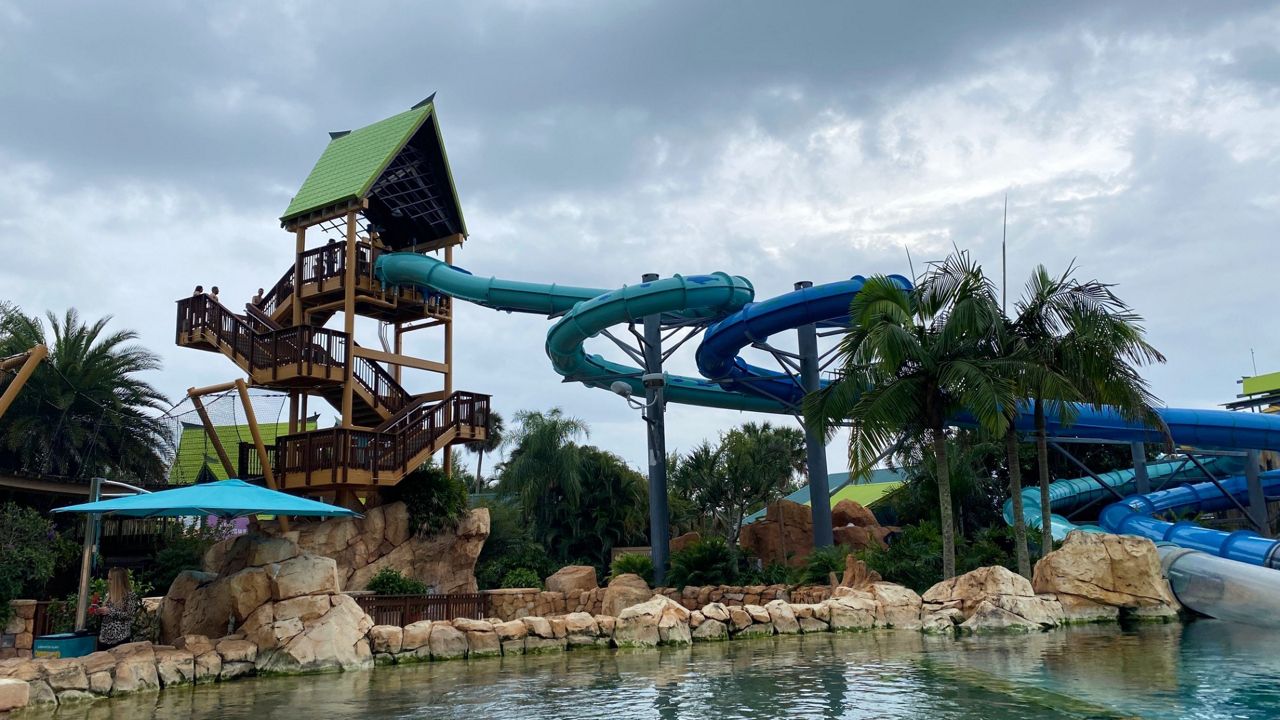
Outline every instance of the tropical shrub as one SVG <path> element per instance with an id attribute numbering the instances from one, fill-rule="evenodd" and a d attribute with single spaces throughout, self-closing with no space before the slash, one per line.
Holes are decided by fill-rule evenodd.
<path id="1" fill-rule="evenodd" d="M 455 529 L 462 517 L 466 514 L 468 505 L 466 483 L 445 473 L 442 468 L 429 463 L 407 475 L 387 493 L 388 500 L 405 502 L 408 513 L 410 529 L 415 535 L 428 536 Z"/>
<path id="2" fill-rule="evenodd" d="M 520 568 L 532 569 L 539 577 L 546 577 L 562 566 L 546 552 L 542 545 L 534 540 L 527 524 L 523 520 L 520 508 L 508 499 L 499 498 L 484 504 L 490 512 L 490 533 L 478 557 L 475 574 L 480 589 L 493 589 L 501 587 L 503 577 L 513 570 Z"/>
<path id="3" fill-rule="evenodd" d="M 503 576 L 501 583 L 501 588 L 542 588 L 542 581 L 539 575 L 535 571 L 528 568 L 517 568 L 509 572 Z"/>
<path id="4" fill-rule="evenodd" d="M 877 572 L 886 580 L 904 585 L 922 593 L 943 579 L 941 557 L 942 537 L 937 525 L 930 521 L 905 528 L 892 539 L 887 548 L 874 547 L 857 552 L 856 556 L 867 564 L 868 568 Z M 957 573 L 963 573 L 985 566 L 1000 565 L 1016 570 L 1016 560 L 1013 549 L 1013 535 L 1011 527 L 980 529 L 971 539 L 959 538 L 957 544 Z"/>
<path id="5" fill-rule="evenodd" d="M 0 622 L 7 622 L 11 612 L 10 601 L 28 593 L 35 595 L 53 575 L 58 555 L 57 534 L 53 524 L 34 509 L 12 503 L 7 503 L 0 508 Z"/>
<path id="6" fill-rule="evenodd" d="M 168 539 L 162 548 L 158 550 L 143 575 L 142 580 L 165 593 L 179 573 L 188 570 L 202 570 L 204 554 L 214 545 L 228 538 L 234 526 L 230 522 L 209 526 L 202 523 L 192 527 L 183 527 L 180 533 Z"/>
<path id="7" fill-rule="evenodd" d="M 818 548 L 811 552 L 806 561 L 804 569 L 803 582 L 810 584 L 828 584 L 830 573 L 836 573 L 837 577 L 841 575 L 845 567 L 846 562 L 845 558 L 850 552 L 849 548 L 839 545 L 834 545 L 830 547 Z"/>
<path id="8" fill-rule="evenodd" d="M 654 580 L 654 565 L 650 556 L 633 553 L 625 553 L 616 557 L 610 565 L 610 578 L 625 574 L 636 574 L 645 580 L 648 584 L 652 585 Z"/>
<path id="9" fill-rule="evenodd" d="M 741 585 L 797 585 L 803 582 L 805 578 L 805 572 L 804 568 L 795 567 L 782 562 L 773 562 L 758 569 L 751 569 L 740 576 Z"/>
<path id="10" fill-rule="evenodd" d="M 366 589 L 380 595 L 420 595 L 429 593 L 428 585 L 416 579 L 404 576 L 401 572 L 389 567 L 384 567 L 375 574 L 366 585 Z"/>
<path id="11" fill-rule="evenodd" d="M 671 587 L 682 588 L 690 585 L 697 586 L 731 584 L 736 577 L 734 558 L 723 539 L 716 537 L 700 539 L 671 555 L 671 567 L 667 577 L 667 582 Z"/>

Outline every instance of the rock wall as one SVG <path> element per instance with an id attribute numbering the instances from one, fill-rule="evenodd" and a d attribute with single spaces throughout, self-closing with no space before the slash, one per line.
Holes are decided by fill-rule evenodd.
<path id="1" fill-rule="evenodd" d="M 230 592 L 231 580 L 243 575 L 229 603 L 233 613 L 254 603 L 237 598 L 242 591 L 254 596 L 262 572 L 268 578 L 267 595 L 231 635 L 215 641 L 202 634 L 179 634 L 170 645 L 131 643 L 76 659 L 0 659 L 0 712 L 30 704 L 63 704 L 104 696 L 195 683 L 221 681 L 261 672 L 308 672 L 386 664 L 564 651 L 585 647 L 645 647 L 792 634 L 884 629 L 941 634 L 1042 631 L 1075 620 L 1056 594 L 1038 593 L 1029 581 L 1002 567 L 982 568 L 936 585 L 922 595 L 854 569 L 857 587 L 796 589 L 792 599 L 815 592 L 803 602 L 767 598 L 778 586 L 754 588 L 688 588 L 678 594 L 666 589 L 637 598 L 637 576 L 619 576 L 605 589 L 576 587 L 569 592 L 596 593 L 602 604 L 625 604 L 614 615 L 579 611 L 517 617 L 418 622 L 404 627 L 373 624 L 351 598 L 337 592 L 337 567 L 333 559 L 300 553 L 281 559 L 288 546 L 271 543 L 253 557 L 266 563 L 244 567 L 235 575 L 211 580 L 199 572 L 181 575 L 162 604 L 162 616 L 183 627 L 209 615 L 199 604 L 222 602 L 217 595 Z M 1128 579 L 1099 589 L 1097 603 L 1130 602 L 1148 595 L 1120 590 L 1150 587 L 1150 565 L 1113 554 L 1104 564 L 1119 562 L 1129 570 L 1109 577 Z M 1120 540 L 1083 540 L 1072 541 L 1073 551 L 1097 560 L 1095 544 L 1113 549 Z M 516 590 L 490 594 L 536 602 L 543 592 Z M 688 605 L 717 594 L 721 597 L 694 608 Z M 1145 549 L 1132 547 L 1130 557 L 1145 558 Z M 1065 561 L 1061 556 L 1047 565 L 1045 571 Z"/>
<path id="2" fill-rule="evenodd" d="M 813 523 L 811 507 L 783 499 L 767 505 L 765 517 L 742 528 L 739 545 L 766 563 L 783 562 L 796 567 L 802 566 L 813 549 Z M 856 550 L 874 546 L 884 547 L 886 537 L 898 528 L 880 526 L 873 513 L 863 506 L 851 500 L 842 500 L 832 508 L 833 537 L 837 544 Z"/>
<path id="3" fill-rule="evenodd" d="M 283 535 L 276 523 L 266 523 L 259 529 L 263 534 L 292 541 L 304 552 L 332 558 L 336 562 L 340 587 L 344 590 L 364 590 L 371 578 L 383 568 L 390 568 L 424 583 L 435 593 L 476 592 L 475 564 L 489 533 L 489 514 L 486 508 L 471 509 L 454 530 L 428 537 L 412 536 L 409 530 L 409 515 L 403 502 L 397 502 L 368 509 L 363 518 L 339 518 L 310 522 L 293 521 L 290 534 Z M 204 571 L 226 575 L 241 568 L 251 535 L 220 542 L 205 556 Z"/>
<path id="4" fill-rule="evenodd" d="M 36 609 L 36 600 L 12 600 L 10 604 L 12 611 L 9 621 L 3 629 L 3 635 L 12 636 L 13 646 L 0 648 L 0 660 L 15 658 L 31 658 L 34 636 L 34 621 Z"/>

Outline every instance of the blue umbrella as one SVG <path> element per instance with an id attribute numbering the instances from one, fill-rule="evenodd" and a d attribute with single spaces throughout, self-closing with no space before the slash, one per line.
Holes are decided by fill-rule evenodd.
<path id="1" fill-rule="evenodd" d="M 277 515 L 311 517 L 359 516 L 355 511 L 253 485 L 238 479 L 229 479 L 216 482 L 192 485 L 157 492 L 127 496 L 58 508 L 53 511 L 141 518 L 200 516 L 216 516 L 222 518 L 231 518 L 256 515 Z"/>

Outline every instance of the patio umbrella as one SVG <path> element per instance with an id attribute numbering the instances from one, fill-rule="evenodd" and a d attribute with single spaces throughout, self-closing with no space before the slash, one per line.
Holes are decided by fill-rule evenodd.
<path id="1" fill-rule="evenodd" d="M 326 517 L 359 516 L 355 511 L 253 485 L 237 478 L 222 481 L 192 485 L 150 493 L 127 496 L 57 508 L 53 512 L 91 514 L 120 517 L 149 518 L 194 516 L 216 516 L 222 518 L 232 518 L 256 515 L 278 515 L 308 517 Z"/>

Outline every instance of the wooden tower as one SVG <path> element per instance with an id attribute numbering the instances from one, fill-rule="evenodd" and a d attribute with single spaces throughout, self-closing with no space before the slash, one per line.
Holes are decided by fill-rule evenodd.
<path id="1" fill-rule="evenodd" d="M 438 253 L 449 263 L 467 233 L 431 97 L 409 110 L 358 130 L 330 133 L 330 142 L 281 218 L 281 226 L 294 236 L 294 256 L 271 288 L 236 312 L 209 295 L 198 295 L 178 301 L 177 344 L 227 355 L 248 375 L 248 384 L 289 393 L 289 432 L 270 447 L 242 448 L 239 475 L 251 474 L 252 460 L 267 457 L 266 480 L 280 488 L 350 503 L 391 485 L 441 450 L 448 470 L 450 444 L 484 438 L 490 398 L 453 389 L 453 318 L 451 297 L 415 289 L 382 287 L 373 272 L 378 257 L 387 252 Z M 442 332 L 443 355 L 432 360 L 403 354 L 405 335 L 418 332 Z M 341 414 L 337 427 L 306 431 L 305 419 L 316 401 L 327 402 Z M 436 390 L 413 395 L 401 384 L 407 370 L 437 376 Z M 355 343 L 357 320 L 378 321 L 380 348 Z"/>

